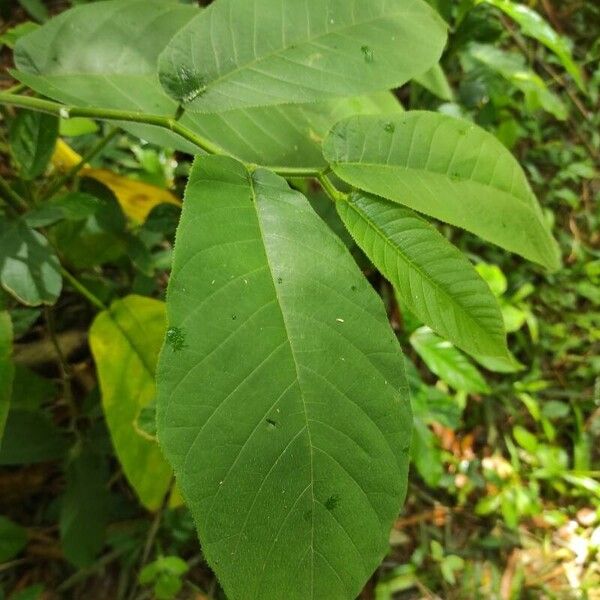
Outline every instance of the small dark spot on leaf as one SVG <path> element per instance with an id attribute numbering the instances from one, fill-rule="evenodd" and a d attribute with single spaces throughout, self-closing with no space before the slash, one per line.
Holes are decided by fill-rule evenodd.
<path id="1" fill-rule="evenodd" d="M 280 285 L 283 281 L 284 280 L 280 277 L 279 278 L 278 276 L 277 281 Z"/>
<path id="2" fill-rule="evenodd" d="M 395 129 L 395 125 L 394 123 L 390 121 L 391 122 L 387 122 L 384 127 L 385 131 L 389 133 L 394 133 Z"/>
<path id="3" fill-rule="evenodd" d="M 172 327 L 167 330 L 166 337 L 167 344 L 172 348 L 174 352 L 182 350 L 185 346 L 185 336 L 184 332 L 180 329 L 176 327 Z"/>
<path id="4" fill-rule="evenodd" d="M 366 62 L 371 63 L 374 61 L 374 55 L 373 51 L 369 46 L 365 45 L 361 46 L 361 51 L 363 54 Z"/>
<path id="5" fill-rule="evenodd" d="M 351 287 L 351 291 L 356 292 L 358 288 L 356 287 L 358 286 L 352 285 Z"/>
<path id="6" fill-rule="evenodd" d="M 237 315 L 232 315 L 232 320 L 236 320 L 237 319 Z"/>
<path id="7" fill-rule="evenodd" d="M 334 510 L 339 504 L 340 500 L 340 499 L 338 495 L 332 495 L 327 499 L 325 503 L 325 507 L 330 511 Z"/>
<path id="8" fill-rule="evenodd" d="M 270 431 L 271 430 L 275 429 L 277 426 L 277 422 L 269 418 L 266 419 L 267 427 Z"/>

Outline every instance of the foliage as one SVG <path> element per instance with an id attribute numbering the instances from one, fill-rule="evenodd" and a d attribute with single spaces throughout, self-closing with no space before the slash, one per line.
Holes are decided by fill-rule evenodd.
<path id="1" fill-rule="evenodd" d="M 526 5 L 506 0 L 378 0 L 374 1 L 216 0 L 206 8 L 172 0 L 73 2 L 73 8 L 48 11 L 42 2 L 23 1 L 21 10 L 0 5 L 9 26 L 0 35 L 18 87 L 0 93 L 0 150 L 7 163 L 0 171 L 0 485 L 0 561 L 0 588 L 13 597 L 88 597 L 102 579 L 114 598 L 356 598 L 388 599 L 440 593 L 444 598 L 570 596 L 599 585 L 600 507 L 599 463 L 600 271 L 597 167 L 598 147 L 599 50 L 585 24 L 599 13 L 591 6 L 570 20 L 548 2 Z M 542 553 L 563 545 L 566 577 L 536 572 L 536 561 L 555 563 Z"/>

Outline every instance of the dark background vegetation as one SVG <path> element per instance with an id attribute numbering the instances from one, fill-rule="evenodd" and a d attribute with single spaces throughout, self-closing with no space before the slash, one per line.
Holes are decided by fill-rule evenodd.
<path id="1" fill-rule="evenodd" d="M 411 372 L 415 396 L 425 397 L 415 415 L 420 425 L 418 461 L 412 471 L 408 500 L 392 534 L 390 553 L 361 596 L 366 600 L 437 598 L 451 599 L 600 598 L 600 182 L 597 176 L 600 152 L 600 41 L 600 5 L 592 1 L 528 1 L 558 32 L 572 40 L 575 59 L 585 73 L 588 94 L 581 93 L 548 50 L 520 32 L 518 26 L 490 6 L 473 7 L 458 25 L 455 18 L 460 2 L 437 2 L 442 11 L 450 7 L 451 38 L 442 62 L 454 95 L 443 100 L 415 82 L 397 92 L 406 108 L 426 108 L 469 117 L 498 136 L 521 161 L 545 210 L 552 214 L 564 261 L 563 270 L 549 276 L 540 268 L 449 228 L 443 231 L 474 260 L 498 293 L 511 328 L 510 347 L 527 369 L 514 375 L 484 374 L 489 392 L 469 393 L 451 388 L 452 371 L 434 375 L 410 343 L 411 317 L 400 310 L 388 285 L 365 264 L 366 272 L 387 303 L 391 321 L 416 369 Z M 70 444 L 91 444 L 101 456 L 91 467 L 102 483 L 96 488 L 81 484 L 66 447 L 48 460 L 0 469 L 0 514 L 19 525 L 24 536 L 21 553 L 0 565 L 0 598 L 30 599 L 43 598 L 127 599 L 152 597 L 152 587 L 139 581 L 142 566 L 184 582 L 178 598 L 222 598 L 217 583 L 203 562 L 192 521 L 185 509 L 166 506 L 155 515 L 142 511 L 118 468 L 99 409 L 96 374 L 85 337 L 95 310 L 68 287 L 52 311 L 19 308 L 8 302 L 16 331 L 15 356 L 19 368 L 13 401 L 43 407 Z M 163 240 L 152 251 L 152 266 L 126 252 L 117 252 L 104 261 L 74 268 L 104 301 L 133 292 L 163 298 L 168 271 L 157 255 L 170 247 L 174 229 L 168 219 L 161 221 Z M 171 184 L 180 197 L 190 159 L 118 134 L 95 161 L 95 165 L 163 187 Z M 10 30 L 19 25 L 68 8 L 70 2 L 0 1 L 0 88 L 14 85 L 7 71 L 12 63 Z M 67 504 L 92 506 L 90 518 L 101 519 L 102 539 L 97 555 L 76 565 L 65 543 L 85 543 L 86 527 L 65 542 L 59 522 Z M 542 77 L 545 92 L 529 88 L 496 66 L 473 59 L 472 43 L 483 44 L 521 57 L 524 69 Z M 8 146 L 8 125 L 14 114 L 9 108 L 0 108 L 0 175 L 11 182 L 17 177 Z M 64 139 L 81 153 L 93 146 L 103 131 Z M 562 120 L 552 113 L 557 99 L 569 114 Z M 144 226 L 131 227 L 128 234 L 146 240 Z M 23 432 L 24 446 L 37 441 Z"/>

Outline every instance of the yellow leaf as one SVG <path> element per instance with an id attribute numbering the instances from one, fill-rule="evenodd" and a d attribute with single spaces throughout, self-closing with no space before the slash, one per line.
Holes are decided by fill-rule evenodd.
<path id="1" fill-rule="evenodd" d="M 143 223 L 154 207 L 162 203 L 167 203 L 181 206 L 180 200 L 167 190 L 129 178 L 125 177 L 104 169 L 94 169 L 86 165 L 81 171 L 80 176 L 92 178 L 100 182 L 111 190 L 118 200 L 124 213 L 133 221 L 137 223 Z M 64 172 L 81 163 L 82 157 L 67 144 L 63 140 L 59 139 L 51 162 L 57 170 Z"/>

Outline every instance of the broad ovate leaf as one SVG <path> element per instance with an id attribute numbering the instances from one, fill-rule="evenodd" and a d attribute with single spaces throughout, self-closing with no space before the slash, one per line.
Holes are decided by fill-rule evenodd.
<path id="1" fill-rule="evenodd" d="M 398 86 L 437 63 L 446 41 L 446 26 L 436 12 L 422 0 L 307 0 L 218 0 L 198 15 L 174 37 L 160 57 L 159 64 L 160 80 L 170 95 L 189 109 L 198 112 L 221 112 L 242 107 L 307 102 L 390 89 Z"/>
<path id="2" fill-rule="evenodd" d="M 289 188 L 283 179 L 264 169 L 249 172 L 241 163 L 226 157 L 198 158 L 191 173 L 178 232 L 167 303 L 169 327 L 158 370 L 158 437 L 197 525 L 204 555 L 217 573 L 230 600 L 303 600 L 310 598 L 353 600 L 387 551 L 389 530 L 405 496 L 411 425 L 410 409 L 402 356 L 381 303 L 344 246 L 313 211 L 305 197 Z"/>
<path id="3" fill-rule="evenodd" d="M 387 118 L 372 116 L 351 117 L 335 125 L 324 143 L 324 154 L 337 175 L 352 185 L 469 231 L 506 249 L 554 270 L 560 266 L 558 248 L 539 205 L 518 162 L 495 137 L 470 122 L 438 113 L 413 111 Z"/>
<path id="4" fill-rule="evenodd" d="M 488 393 L 490 390 L 483 376 L 468 358 L 448 341 L 443 339 L 437 335 L 428 327 L 421 327 L 410 336 L 410 343 L 431 371 L 451 387 L 458 391 L 469 393 Z"/>
<path id="5" fill-rule="evenodd" d="M 45 236 L 30 228 L 23 220 L 8 221 L 0 218 L 0 285 L 20 302 L 29 306 L 50 305 L 54 303 L 60 295 L 62 287 L 62 279 L 59 260 Z"/>
<path id="6" fill-rule="evenodd" d="M 425 323 L 442 336 L 472 355 L 503 357 L 510 361 L 500 307 L 489 287 L 476 271 L 467 258 L 432 226 L 410 209 L 377 197 L 359 192 L 351 195 L 347 201 L 336 202 L 339 215 L 355 240 L 381 273 L 390 280 L 403 304 Z"/>
<path id="7" fill-rule="evenodd" d="M 97 316 L 90 330 L 90 344 L 96 365 L 100 384 L 103 409 L 116 453 L 127 478 L 143 505 L 152 510 L 159 507 L 170 485 L 171 469 L 165 461 L 155 440 L 143 435 L 136 426 L 140 412 L 155 399 L 156 391 L 154 379 L 157 359 L 166 328 L 165 306 L 162 302 L 149 298 L 132 295 L 114 302 L 110 308 Z"/>
<path id="8" fill-rule="evenodd" d="M 198 14 L 198 8 L 166 0 L 113 0 L 79 6 L 60 14 L 35 33 L 20 41 L 16 49 L 17 77 L 37 92 L 69 105 L 115 109 L 149 113 L 165 117 L 175 116 L 178 103 L 169 97 L 160 86 L 157 73 L 158 54 L 163 50 L 176 31 Z M 182 125 L 220 147 L 224 152 L 247 162 L 270 166 L 284 166 L 321 169 L 326 166 L 321 150 L 321 142 L 332 125 L 340 119 L 353 114 L 378 114 L 402 111 L 401 106 L 390 92 L 379 92 L 372 95 L 353 98 L 335 99 L 319 103 L 239 109 L 218 114 L 184 113 L 179 120 Z M 129 123 L 120 124 L 130 132 L 156 144 L 194 153 L 200 150 L 181 136 L 155 126 Z"/>

